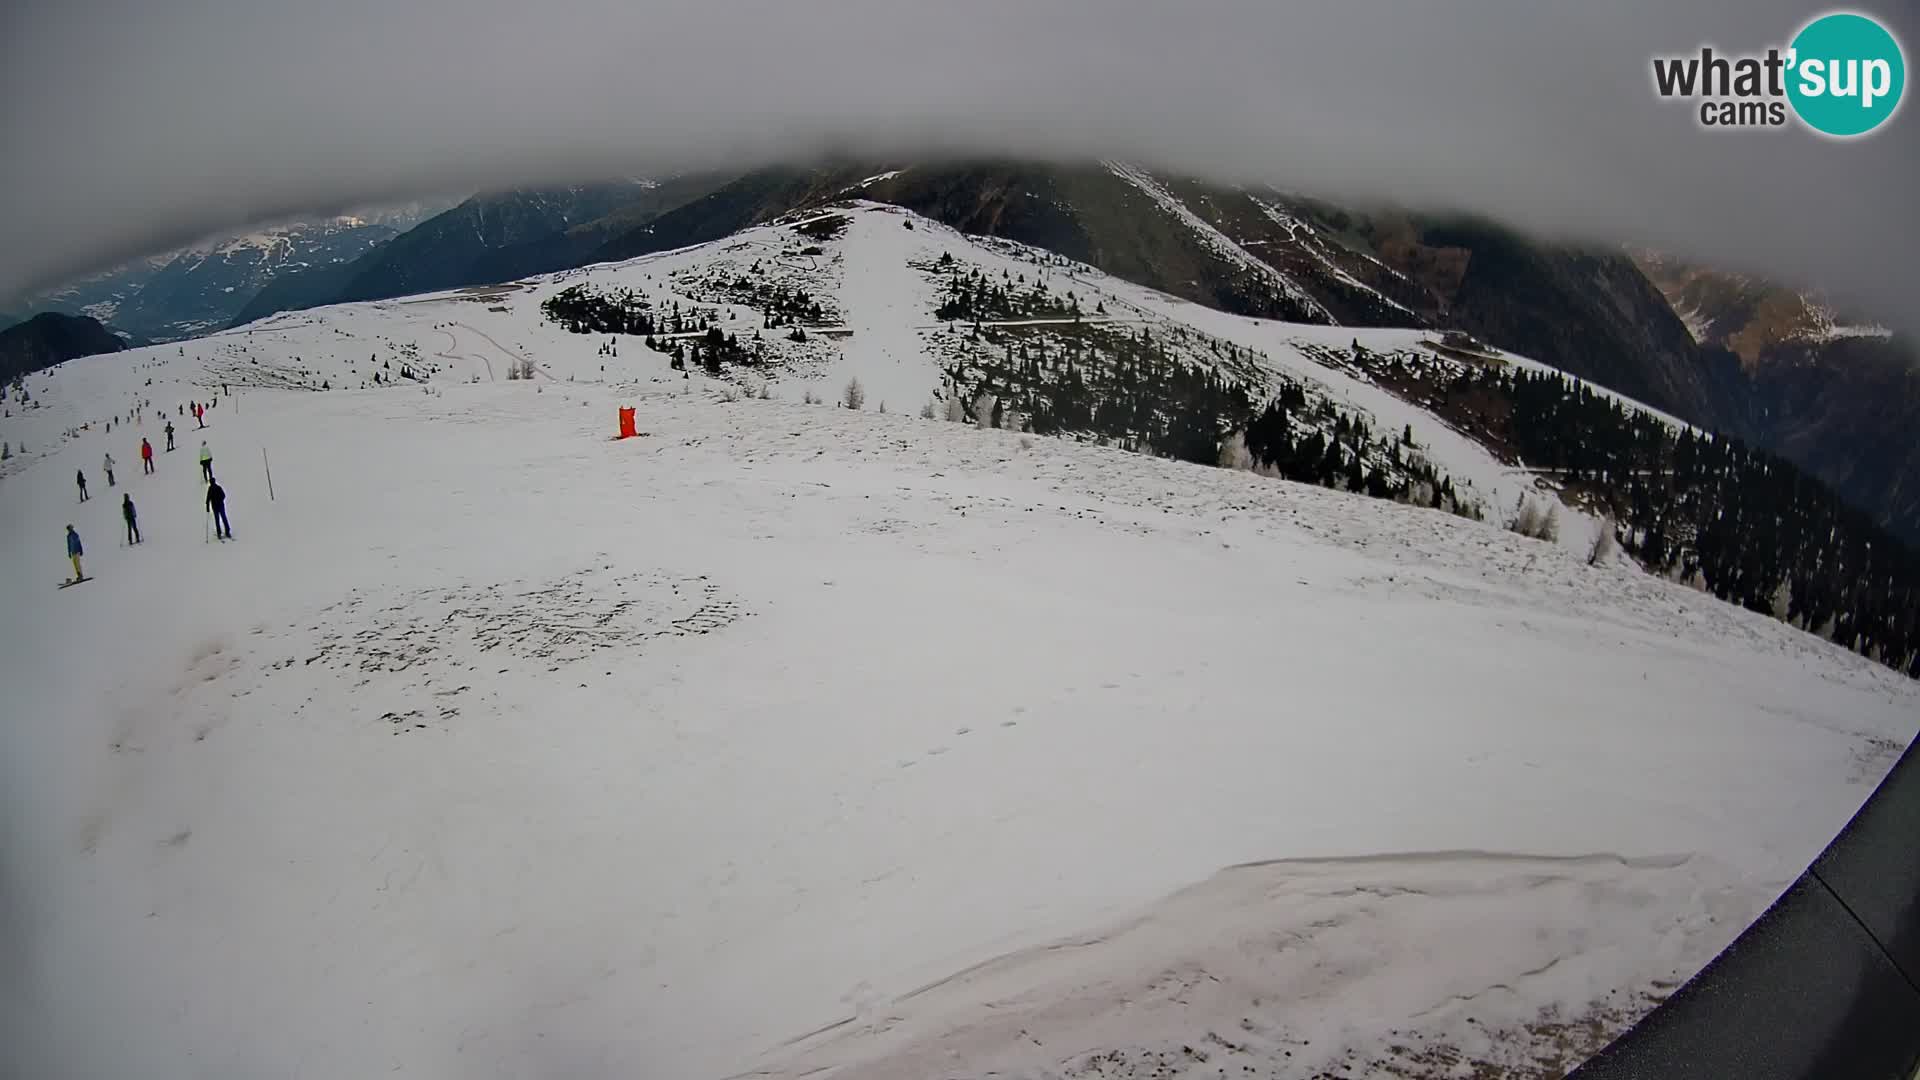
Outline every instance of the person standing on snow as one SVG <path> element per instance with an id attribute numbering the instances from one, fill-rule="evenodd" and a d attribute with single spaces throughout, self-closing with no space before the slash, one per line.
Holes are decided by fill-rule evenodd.
<path id="1" fill-rule="evenodd" d="M 135 545 L 141 542 L 141 538 L 137 523 L 137 511 L 129 493 L 123 495 L 122 511 L 127 531 L 127 542 L 129 546 Z"/>
<path id="2" fill-rule="evenodd" d="M 214 517 L 216 537 L 223 539 L 233 539 L 225 508 L 226 495 L 223 488 L 214 480 L 210 478 L 206 499 L 207 509 Z"/>
<path id="3" fill-rule="evenodd" d="M 144 473 L 150 475 L 154 473 L 153 450 L 149 441 L 144 436 L 141 441 L 140 453 L 143 465 Z"/>
<path id="4" fill-rule="evenodd" d="M 171 453 L 175 448 L 175 428 L 171 421 L 168 421 L 165 428 L 165 432 L 167 443 L 166 450 Z"/>
<path id="5" fill-rule="evenodd" d="M 87 489 L 87 485 L 83 470 L 79 470 L 76 475 L 79 492 L 79 501 L 84 503 L 89 498 Z"/>
<path id="6" fill-rule="evenodd" d="M 204 429 L 204 406 L 196 403 L 194 407 L 194 414 L 199 428 Z"/>
<path id="7" fill-rule="evenodd" d="M 103 462 L 103 468 L 110 488 L 115 486 L 114 467 L 114 461 L 109 451 L 104 455 Z"/>
<path id="8" fill-rule="evenodd" d="M 84 579 L 81 560 L 84 553 L 80 539 L 73 525 L 68 524 L 66 534 L 66 540 L 67 552 L 74 569 L 74 581 Z"/>
<path id="9" fill-rule="evenodd" d="M 203 440 L 200 449 L 199 460 L 203 470 L 203 476 L 208 483 L 212 483 L 214 479 L 211 466 L 213 457 L 206 441 Z"/>

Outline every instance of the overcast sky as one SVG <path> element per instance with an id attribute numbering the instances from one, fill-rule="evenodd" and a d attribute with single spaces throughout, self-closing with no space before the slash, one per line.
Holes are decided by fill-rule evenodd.
<path id="1" fill-rule="evenodd" d="M 7 0 L 0 20 L 0 294 L 247 223 L 421 194 L 791 157 L 828 144 L 908 155 L 931 148 L 1047 156 L 1118 156 L 1223 179 L 1255 179 L 1354 200 L 1378 197 L 1480 210 L 1540 232 L 1636 243 L 1830 289 L 1911 327 L 1920 111 L 1909 106 L 1876 136 L 1843 144 L 1798 129 L 1709 134 L 1696 128 L 1692 107 L 1655 99 L 1648 70 L 1653 53 L 1779 45 L 1818 8 L 1775 0 L 1364 0 L 1303 4 L 1260 0 L 973 0 L 965 4 L 862 0 Z M 1910 0 L 1873 9 L 1906 42 L 1920 35 L 1920 12 Z"/>

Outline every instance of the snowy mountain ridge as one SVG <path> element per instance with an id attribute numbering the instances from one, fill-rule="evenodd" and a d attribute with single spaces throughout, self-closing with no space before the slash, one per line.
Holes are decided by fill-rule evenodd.
<path id="1" fill-rule="evenodd" d="M 652 311 L 710 309 L 723 332 L 745 340 L 760 359 L 716 372 L 743 391 L 838 401 L 849 378 L 859 378 L 872 404 L 910 412 L 960 394 L 970 422 L 974 393 L 951 385 L 951 364 L 998 353 L 1005 342 L 985 342 L 965 332 L 972 323 L 936 317 L 941 259 L 1007 282 L 1029 278 L 1061 295 L 1076 293 L 1083 313 L 983 319 L 981 328 L 1045 347 L 1059 335 L 1110 330 L 1158 335 L 1191 366 L 1227 370 L 1232 349 L 1258 403 L 1288 380 L 1379 432 L 1400 434 L 1412 428 L 1414 442 L 1484 514 L 1496 516 L 1526 498 L 1554 499 L 1529 470 L 1503 464 L 1470 436 L 1397 397 L 1342 359 L 1355 341 L 1379 354 L 1421 355 L 1438 364 L 1443 358 L 1423 344 L 1433 337 L 1417 331 L 1336 328 L 1245 319 L 1173 299 L 1044 250 L 1012 241 L 969 236 L 894 207 L 857 201 L 842 209 L 800 211 L 717 242 L 500 285 L 384 302 L 374 309 L 391 311 L 448 298 L 488 298 L 474 322 L 502 341 L 513 332 L 511 355 L 551 354 L 534 341 L 566 342 L 538 310 L 562 290 L 580 287 L 608 296 L 631 291 Z M 880 298 L 879 316 L 846 324 L 808 327 L 833 336 L 795 343 L 790 328 L 759 325 L 755 289 L 836 300 L 844 292 Z M 308 325 L 301 314 L 284 314 L 207 339 L 231 356 L 236 336 Z M 1598 520 L 1568 505 L 1562 540 L 1572 549 L 1589 547 Z M 482 371 L 461 371 L 462 377 L 502 378 L 510 361 L 498 357 Z M 805 231 L 823 220 L 840 222 L 845 235 L 811 238 Z M 1132 446 L 1123 434 L 1083 433 Z M 1506 362 L 1538 370 L 1530 361 L 1509 357 Z"/>
<path id="2" fill-rule="evenodd" d="M 20 299 L 22 305 L 38 310 L 67 310 L 83 312 L 143 340 L 166 341 L 194 336 L 224 327 L 267 282 L 304 269 L 339 265 L 366 252 L 444 208 L 442 200 L 423 200 L 395 205 L 357 209 L 340 214 L 261 224 L 238 233 L 212 236 L 174 250 L 136 260 Z"/>
<path id="3" fill-rule="evenodd" d="M 0 729 L 0 847 L 26 939 L 23 1007 L 0 1016 L 0 1040 L 30 1074 L 524 1075 L 1149 1077 L 1567 1068 L 1727 944 L 1835 833 L 1920 725 L 1920 684 L 1817 637 L 1618 562 L 1443 511 L 1121 448 L 1182 435 L 1174 396 L 1148 409 L 1137 385 L 1210 402 L 1298 387 L 1301 434 L 1366 426 L 1389 437 L 1380 471 L 1418 456 L 1494 507 L 1538 479 L 1385 385 L 1394 369 L 1484 362 L 1419 330 L 1357 330 L 1257 321 L 1188 304 L 1011 241 L 977 241 L 896 208 L 857 204 L 798 215 L 705 245 L 498 285 L 290 313 L 193 341 L 73 361 L 27 378 L 0 430 L 16 454 L 0 472 L 4 668 L 14 720 Z M 205 511 L 194 456 L 207 439 L 239 539 L 191 544 Z M 67 521 L 85 536 L 90 583 L 58 591 Z M 119 547 L 121 493 L 137 501 L 143 543 Z M 992 426 L 1030 407 L 1066 438 Z M 636 409 L 639 438 L 612 439 L 620 407 Z M 154 476 L 133 465 L 141 437 L 160 451 Z M 126 463 L 114 488 L 98 472 L 106 452 Z M 180 406 L 215 399 L 203 432 Z M 835 407 L 858 379 L 863 408 Z"/>

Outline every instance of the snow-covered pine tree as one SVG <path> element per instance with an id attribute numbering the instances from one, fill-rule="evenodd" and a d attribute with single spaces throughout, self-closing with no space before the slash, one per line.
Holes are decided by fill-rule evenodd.
<path id="1" fill-rule="evenodd" d="M 1615 525 L 1611 517 L 1603 517 L 1588 554 L 1588 565 L 1600 566 L 1612 562 L 1618 547 L 1618 543 Z"/>
<path id="2" fill-rule="evenodd" d="M 996 398 L 992 395 L 983 391 L 974 400 L 974 413 L 976 425 L 983 430 L 993 427 L 993 414 L 998 403 Z"/>

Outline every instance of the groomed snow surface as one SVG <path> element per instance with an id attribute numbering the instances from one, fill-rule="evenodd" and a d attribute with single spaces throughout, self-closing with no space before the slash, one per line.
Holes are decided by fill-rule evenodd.
<path id="1" fill-rule="evenodd" d="M 1571 551 L 1435 512 L 1089 446 L 914 418 L 920 394 L 884 415 L 797 403 L 799 387 L 837 387 L 849 370 L 902 396 L 937 379 L 909 332 L 931 290 L 862 261 L 950 239 L 876 212 L 834 244 L 822 269 L 855 335 L 771 400 L 734 400 L 627 339 L 616 362 L 537 319 L 537 301 L 568 283 L 290 315 L 254 332 L 74 362 L 28 381 L 42 407 L 3 423 L 34 455 L 0 479 L 5 716 L 0 733 L 0 1073 L 39 1077 L 1040 1077 L 1469 1075 L 1473 1061 L 1548 1070 L 1626 1024 L 1733 938 L 1843 825 L 1917 729 L 1917 684 L 1782 624 L 1622 567 L 1589 568 Z M 314 393 L 264 386 L 301 367 L 332 379 L 409 346 L 442 369 L 430 386 Z M 144 478 L 137 440 L 225 377 L 235 390 Z M 194 451 L 212 445 L 238 540 L 206 543 Z M 85 537 L 91 582 L 61 591 L 67 522 Z M 586 275 L 657 285 L 684 253 Z M 137 499 L 145 544 L 117 547 L 121 490 Z M 59 434 L 152 399 L 143 424 Z M 535 382 L 486 381 L 522 351 L 542 362 Z M 611 440 L 620 405 L 637 407 L 641 439 Z M 94 500 L 75 505 L 74 470 L 88 469 Z M 98 474 L 105 450 L 121 463 L 118 489 Z"/>

